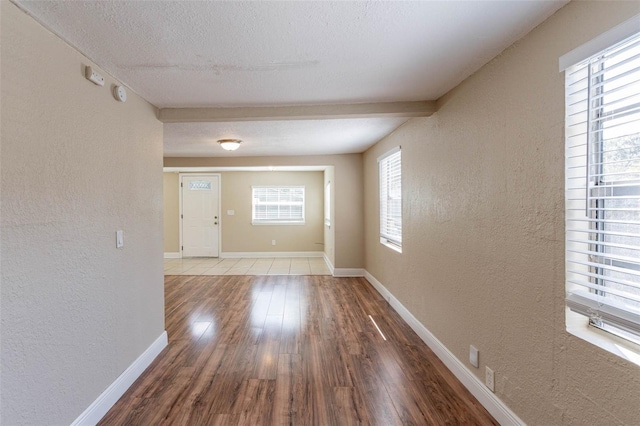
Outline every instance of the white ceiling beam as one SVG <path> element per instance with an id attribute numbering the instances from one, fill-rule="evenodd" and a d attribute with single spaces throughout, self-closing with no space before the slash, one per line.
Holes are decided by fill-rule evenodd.
<path id="1" fill-rule="evenodd" d="M 387 117 L 427 117 L 436 112 L 436 101 L 412 101 L 410 102 L 394 102 L 347 104 L 321 105 L 274 106 L 266 107 L 224 107 L 202 108 L 165 108 L 159 109 L 158 118 L 163 123 L 215 122 L 270 121 L 303 120 L 341 119 Z"/>

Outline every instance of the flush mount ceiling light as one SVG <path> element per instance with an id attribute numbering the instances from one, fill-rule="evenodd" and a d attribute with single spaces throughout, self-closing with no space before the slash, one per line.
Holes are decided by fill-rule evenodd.
<path id="1" fill-rule="evenodd" d="M 224 149 L 228 151 L 232 151 L 237 150 L 242 142 L 241 140 L 237 139 L 222 139 L 217 141 L 218 144 Z"/>

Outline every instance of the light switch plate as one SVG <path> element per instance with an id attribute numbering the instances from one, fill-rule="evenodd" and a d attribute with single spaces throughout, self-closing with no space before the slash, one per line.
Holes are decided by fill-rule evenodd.
<path id="1" fill-rule="evenodd" d="M 233 210 L 227 210 L 227 214 L 228 216 L 232 216 L 235 215 L 235 211 Z"/>
<path id="2" fill-rule="evenodd" d="M 121 230 L 117 230 L 116 233 L 116 248 L 122 248 L 124 245 L 123 231 Z"/>

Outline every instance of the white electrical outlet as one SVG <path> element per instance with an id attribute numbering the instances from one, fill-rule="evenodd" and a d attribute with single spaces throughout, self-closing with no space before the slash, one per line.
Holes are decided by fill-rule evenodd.
<path id="1" fill-rule="evenodd" d="M 470 345 L 469 360 L 470 364 L 477 368 L 479 367 L 478 356 L 478 349 L 476 348 L 472 345 Z"/>
<path id="2" fill-rule="evenodd" d="M 486 367 L 486 372 L 485 383 L 488 389 L 492 391 L 493 392 L 495 391 L 494 386 L 494 371 L 487 366 Z"/>
<path id="3" fill-rule="evenodd" d="M 275 246 L 276 244 L 276 240 L 272 240 L 271 244 L 273 245 L 271 246 Z"/>

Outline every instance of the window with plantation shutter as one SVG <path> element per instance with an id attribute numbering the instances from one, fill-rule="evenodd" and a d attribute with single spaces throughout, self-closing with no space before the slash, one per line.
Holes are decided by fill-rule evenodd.
<path id="1" fill-rule="evenodd" d="M 378 158 L 380 185 L 379 183 L 380 195 L 380 242 L 398 251 L 401 251 L 402 243 L 402 200 L 401 177 L 401 151 L 399 147 Z"/>
<path id="2" fill-rule="evenodd" d="M 581 314 L 589 324 L 640 343 L 640 32 L 570 67 L 565 69 L 566 129 L 565 184 L 566 204 L 566 305 L 574 312 Z"/>
<path id="3" fill-rule="evenodd" d="M 252 224 L 305 224 L 305 186 L 252 186 Z"/>

